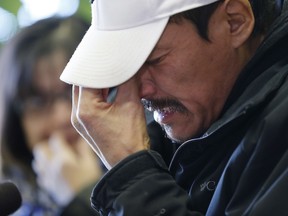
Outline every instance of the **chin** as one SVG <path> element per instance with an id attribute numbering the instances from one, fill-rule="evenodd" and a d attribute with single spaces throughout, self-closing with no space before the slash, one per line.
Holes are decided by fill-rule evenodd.
<path id="1" fill-rule="evenodd" d="M 178 132 L 170 126 L 164 125 L 162 127 L 166 134 L 169 139 L 176 143 L 184 143 L 184 142 L 189 140 L 201 136 L 193 131 L 187 134 L 187 130 L 186 133 L 186 135 L 183 130 L 179 130 L 179 132 Z"/>
<path id="2" fill-rule="evenodd" d="M 188 140 L 189 138 L 178 133 L 175 133 L 171 127 L 165 125 L 164 127 L 163 125 L 163 128 L 168 138 L 172 141 L 176 143 L 180 143 L 179 144 L 184 142 Z"/>

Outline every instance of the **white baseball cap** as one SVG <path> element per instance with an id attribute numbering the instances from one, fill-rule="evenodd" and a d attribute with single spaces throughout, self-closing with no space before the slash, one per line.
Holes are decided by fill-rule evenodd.
<path id="1" fill-rule="evenodd" d="M 61 81 L 80 86 L 94 88 L 108 88 L 116 86 L 126 81 L 136 74 L 137 72 L 144 63 L 155 46 L 166 26 L 170 16 L 184 11 L 210 4 L 219 0 L 96 0 L 91 4 L 92 18 L 92 24 L 71 58 L 60 77 Z"/>

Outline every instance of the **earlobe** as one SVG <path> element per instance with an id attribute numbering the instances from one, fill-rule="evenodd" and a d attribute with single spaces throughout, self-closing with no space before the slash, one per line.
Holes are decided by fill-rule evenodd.
<path id="1" fill-rule="evenodd" d="M 239 47 L 247 41 L 250 37 L 253 31 L 254 25 L 254 21 L 255 23 L 253 12 L 250 4 L 249 1 L 245 0 L 228 0 L 225 2 L 226 6 L 225 8 L 228 16 L 228 21 L 230 28 L 230 32 L 233 45 L 234 49 Z"/>

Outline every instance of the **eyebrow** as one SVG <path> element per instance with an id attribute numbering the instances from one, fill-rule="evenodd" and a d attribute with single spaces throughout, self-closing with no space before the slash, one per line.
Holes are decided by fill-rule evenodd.
<path id="1" fill-rule="evenodd" d="M 156 45 L 152 50 L 151 53 L 157 51 L 164 51 L 168 49 L 167 47 L 164 46 L 166 45 L 160 44 L 161 45 L 157 44 Z"/>

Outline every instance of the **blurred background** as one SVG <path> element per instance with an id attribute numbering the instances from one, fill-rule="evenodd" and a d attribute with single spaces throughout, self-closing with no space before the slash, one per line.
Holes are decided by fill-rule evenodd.
<path id="1" fill-rule="evenodd" d="M 0 47 L 20 29 L 31 24 L 40 19 L 46 18 L 52 16 L 68 16 L 76 13 L 83 17 L 90 22 L 91 18 L 90 5 L 90 0 L 0 0 Z"/>

